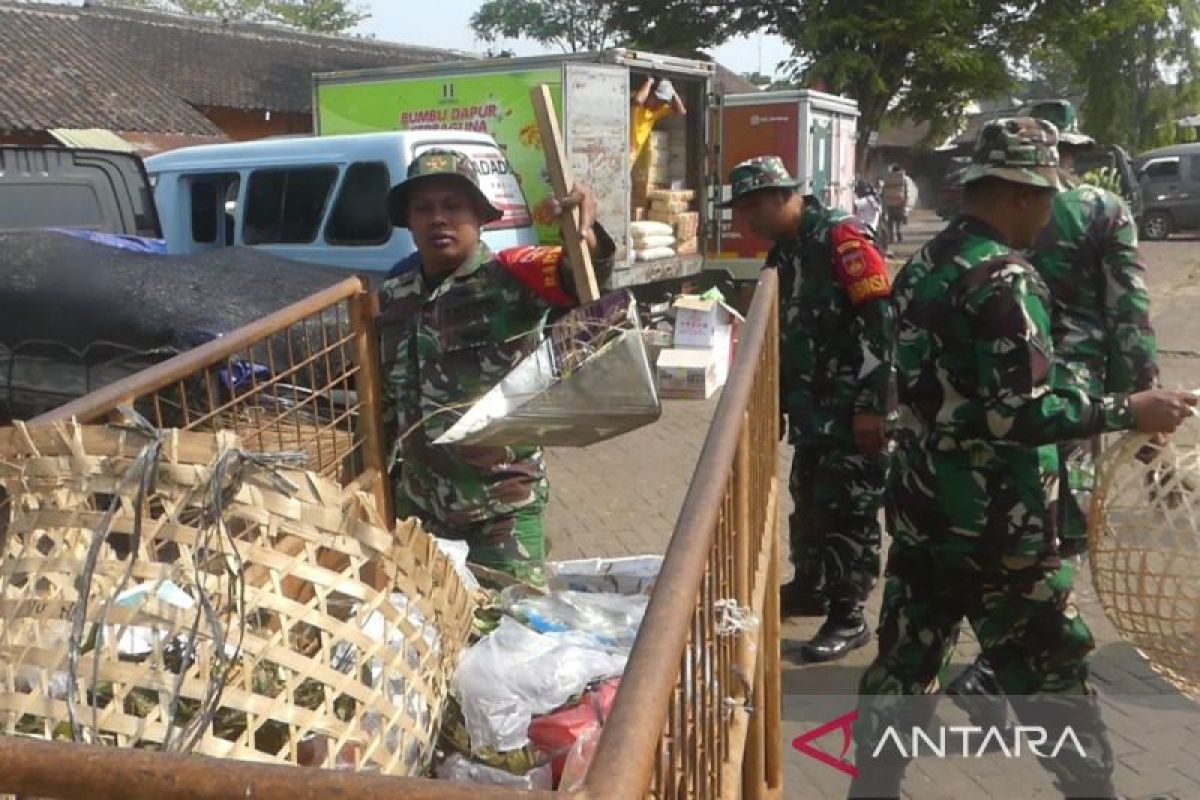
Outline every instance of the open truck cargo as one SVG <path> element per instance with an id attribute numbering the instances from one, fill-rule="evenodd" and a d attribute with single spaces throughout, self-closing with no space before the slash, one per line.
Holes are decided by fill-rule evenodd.
<path id="1" fill-rule="evenodd" d="M 709 160 L 711 91 L 715 69 L 712 63 L 621 49 L 593 53 L 480 60 L 318 74 L 314 76 L 314 131 L 319 135 L 440 129 L 462 130 L 492 134 L 520 180 L 529 207 L 534 210 L 551 192 L 529 90 L 539 84 L 549 84 L 560 116 L 570 168 L 577 179 L 594 187 L 599 205 L 599 219 L 617 242 L 616 265 L 609 289 L 696 274 L 703 268 L 704 254 L 674 255 L 651 261 L 634 261 L 630 224 L 635 215 L 629 137 L 631 96 L 648 76 L 670 79 L 689 113 L 662 119 L 655 127 L 659 143 L 671 147 L 670 168 L 657 188 L 693 192 L 692 208 L 699 216 L 699 241 L 706 241 L 709 213 L 705 199 L 711 195 Z M 558 236 L 556 219 L 535 219 L 542 242 L 554 242 Z"/>
<path id="2" fill-rule="evenodd" d="M 721 98 L 719 148 L 721 199 L 729 199 L 731 188 L 727 182 L 730 171 L 738 162 L 760 155 L 779 155 L 788 170 L 800 183 L 800 192 L 816 196 L 822 203 L 849 211 L 853 210 L 853 190 L 856 176 L 855 149 L 859 112 L 856 101 L 835 95 L 809 90 L 727 95 Z M 719 222 L 712 225 L 711 266 L 727 269 L 738 279 L 753 279 L 772 245 L 733 220 L 732 210 L 720 211 Z"/>

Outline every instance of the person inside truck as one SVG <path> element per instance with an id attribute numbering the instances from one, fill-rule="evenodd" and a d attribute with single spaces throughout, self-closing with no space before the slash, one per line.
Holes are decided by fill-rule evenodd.
<path id="1" fill-rule="evenodd" d="M 533 585 L 541 584 L 545 542 L 543 519 L 549 489 L 540 448 L 531 446 L 495 447 L 433 444 L 478 400 L 536 347 L 549 311 L 578 305 L 571 271 L 561 247 L 516 247 L 493 253 L 481 240 L 481 227 L 503 216 L 480 189 L 479 178 L 469 156 L 455 150 L 433 149 L 411 161 L 406 180 L 389 190 L 386 209 L 393 225 L 410 230 L 417 250 L 409 269 L 395 270 L 379 291 L 384 435 L 391 448 L 389 463 L 398 518 L 417 517 L 436 536 L 467 541 L 472 562 L 507 573 Z M 566 206 L 580 208 L 582 236 L 592 253 L 597 282 L 602 286 L 611 273 L 615 243 L 595 221 L 596 201 L 590 188 L 578 184 L 569 197 L 549 201 L 556 218 Z"/>
<path id="2" fill-rule="evenodd" d="M 640 158 L 648 143 L 655 125 L 664 118 L 671 115 L 685 115 L 688 111 L 669 79 L 656 79 L 652 76 L 647 76 L 646 80 L 633 96 L 630 118 L 630 134 L 631 162 L 635 162 Z"/>

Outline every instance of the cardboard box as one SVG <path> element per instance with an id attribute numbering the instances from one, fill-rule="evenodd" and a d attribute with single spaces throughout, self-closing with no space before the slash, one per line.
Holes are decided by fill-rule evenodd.
<path id="1" fill-rule="evenodd" d="M 678 201 L 689 202 L 693 200 L 695 196 L 695 192 L 690 190 L 680 190 L 660 189 L 650 193 L 650 200 Z"/>
<path id="2" fill-rule="evenodd" d="M 659 397 L 669 399 L 709 399 L 719 387 L 717 358 L 713 348 L 674 348 L 660 351 L 656 368 Z"/>
<path id="3" fill-rule="evenodd" d="M 699 250 L 698 238 L 694 236 L 685 240 L 678 240 L 675 249 L 677 255 L 694 255 L 698 254 Z"/>
<path id="4" fill-rule="evenodd" d="M 675 300 L 673 307 L 675 312 L 674 339 L 675 347 L 713 347 L 716 342 L 718 327 L 731 325 L 736 320 L 741 322 L 741 316 L 735 311 L 723 302 L 694 295 L 682 295 Z"/>

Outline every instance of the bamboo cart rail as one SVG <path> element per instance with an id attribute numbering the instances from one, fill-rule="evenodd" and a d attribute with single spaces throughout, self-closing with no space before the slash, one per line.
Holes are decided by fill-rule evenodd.
<path id="1" fill-rule="evenodd" d="M 763 271 L 739 341 L 735 362 L 720 400 L 623 679 L 585 784 L 574 798 L 620 800 L 643 798 L 781 798 L 781 764 L 777 509 L 778 497 L 778 285 L 774 271 Z M 319 771 L 6 737 L 0 737 L 0 791 L 57 798 L 157 798 L 161 800 L 249 797 L 273 800 L 384 798 L 467 800 L 507 797 L 549 798 L 553 793 L 506 790 L 471 784 Z M 360 283 L 348 281 L 233 334 L 124 381 L 49 415 L 99 418 L 123 402 L 172 385 L 335 302 L 367 303 Z M 358 312 L 354 338 L 359 359 L 371 352 L 370 313 Z M 369 389 L 356 408 L 359 417 L 376 415 L 378 380 L 358 378 Z M 357 446 L 379 447 L 377 418 L 359 435 Z M 758 625 L 730 625 L 731 618 L 742 619 L 751 611 Z M 381 449 L 365 461 L 368 469 L 383 465 Z"/>

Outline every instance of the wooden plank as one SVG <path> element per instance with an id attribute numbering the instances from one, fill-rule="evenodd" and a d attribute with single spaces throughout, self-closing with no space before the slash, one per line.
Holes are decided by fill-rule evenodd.
<path id="1" fill-rule="evenodd" d="M 550 91 L 549 84 L 539 84 L 531 89 L 531 98 L 538 124 L 548 172 L 553 190 L 558 197 L 566 197 L 574 185 Z M 598 299 L 600 295 L 588 249 L 580 234 L 580 221 L 579 210 L 575 209 L 563 214 L 561 222 L 564 245 L 574 278 L 576 294 L 581 303 L 586 304 Z"/>

